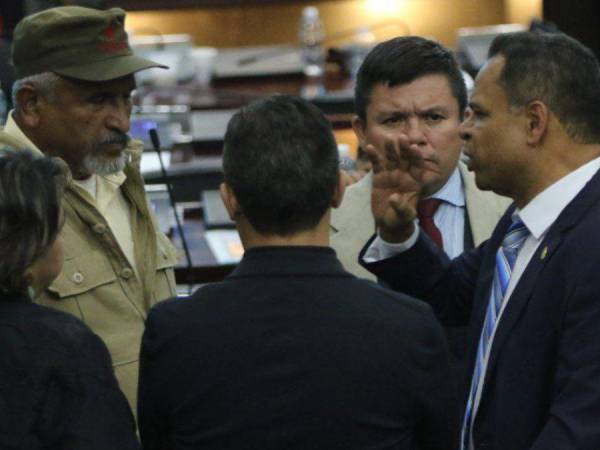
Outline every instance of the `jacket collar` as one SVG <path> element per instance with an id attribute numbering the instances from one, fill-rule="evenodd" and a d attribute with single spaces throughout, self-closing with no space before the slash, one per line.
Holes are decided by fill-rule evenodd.
<path id="1" fill-rule="evenodd" d="M 17 148 L 24 149 L 28 149 L 32 151 L 37 154 L 42 154 L 41 150 L 25 135 L 13 118 L 13 110 L 11 110 L 7 117 L 6 123 L 4 127 L 4 131 L 10 136 L 18 140 L 20 144 Z"/>
<path id="2" fill-rule="evenodd" d="M 328 247 L 312 246 L 267 246 L 247 249 L 240 263 L 228 278 L 274 275 L 287 276 L 346 276 L 351 277 L 350 273 L 345 272 L 333 249 Z"/>
<path id="3" fill-rule="evenodd" d="M 501 196 L 489 191 L 482 191 L 476 186 L 474 173 L 468 171 L 465 164 L 459 161 L 458 166 L 463 183 L 466 203 L 466 218 L 470 226 L 474 245 L 477 246 L 489 238 L 506 209 L 513 202 L 510 198 Z"/>

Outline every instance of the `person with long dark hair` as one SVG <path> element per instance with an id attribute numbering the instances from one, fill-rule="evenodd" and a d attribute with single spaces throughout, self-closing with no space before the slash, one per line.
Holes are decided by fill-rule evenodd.
<path id="1" fill-rule="evenodd" d="M 0 153 L 0 448 L 36 450 L 43 449 L 129 450 L 139 448 L 132 414 L 113 374 L 110 356 L 103 342 L 75 317 L 34 303 L 33 299 L 58 277 L 63 265 L 63 254 L 61 194 L 69 176 L 66 164 L 60 159 L 38 156 L 28 151 L 1 148 Z"/>

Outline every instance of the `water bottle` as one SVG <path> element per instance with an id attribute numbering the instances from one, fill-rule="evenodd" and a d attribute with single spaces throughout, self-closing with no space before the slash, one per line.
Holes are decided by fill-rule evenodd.
<path id="1" fill-rule="evenodd" d="M 375 44 L 376 40 L 375 37 L 370 28 L 365 26 L 357 29 L 353 39 L 353 43 L 347 47 L 350 54 L 347 64 L 347 69 L 349 74 L 352 79 L 355 79 L 362 63 Z"/>
<path id="2" fill-rule="evenodd" d="M 324 57 L 322 43 L 325 35 L 323 25 L 317 7 L 310 6 L 303 9 L 299 27 L 299 40 L 302 47 L 302 54 L 304 66 L 304 74 L 310 77 L 318 77 L 324 74 Z"/>

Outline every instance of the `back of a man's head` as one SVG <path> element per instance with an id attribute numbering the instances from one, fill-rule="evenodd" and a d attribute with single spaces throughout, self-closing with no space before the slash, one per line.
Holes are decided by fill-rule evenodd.
<path id="1" fill-rule="evenodd" d="M 585 144 L 600 143 L 600 64 L 592 51 L 576 40 L 564 34 L 558 33 L 541 33 L 522 32 L 499 35 L 491 44 L 488 56 L 492 58 L 499 56 L 504 57 L 504 66 L 500 75 L 499 82 L 503 88 L 510 105 L 515 108 L 520 108 L 535 100 L 543 101 L 557 117 L 571 138 L 576 142 Z"/>
<path id="2" fill-rule="evenodd" d="M 243 215 L 254 229 L 262 235 L 289 236 L 315 227 L 331 205 L 338 180 L 338 152 L 330 124 L 318 108 L 299 98 L 280 95 L 257 101 L 241 109 L 231 120 L 228 126 L 224 142 L 223 164 L 225 181 L 236 197 Z"/>
<path id="3" fill-rule="evenodd" d="M 364 60 L 358 72 L 355 90 L 355 112 L 364 122 L 366 118 L 366 111 L 374 85 L 381 83 L 390 87 L 409 83 L 420 77 L 437 74 L 445 75 L 448 79 L 452 94 L 457 100 L 461 114 L 465 110 L 467 102 L 467 94 L 463 76 L 454 57 L 450 51 L 438 43 L 418 36 L 402 36 L 383 42 L 374 47 Z"/>

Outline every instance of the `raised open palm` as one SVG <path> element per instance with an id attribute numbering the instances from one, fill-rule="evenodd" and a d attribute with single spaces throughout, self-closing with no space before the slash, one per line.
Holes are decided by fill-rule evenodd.
<path id="1" fill-rule="evenodd" d="M 390 139 L 385 141 L 383 149 L 377 149 L 371 145 L 367 145 L 366 152 L 373 165 L 372 194 L 371 202 L 373 215 L 381 236 L 386 240 L 392 242 L 400 242 L 409 237 L 413 229 L 413 222 L 416 216 L 416 207 L 420 196 L 424 165 L 423 157 L 416 145 L 411 145 L 406 136 L 401 135 L 394 140 Z"/>

